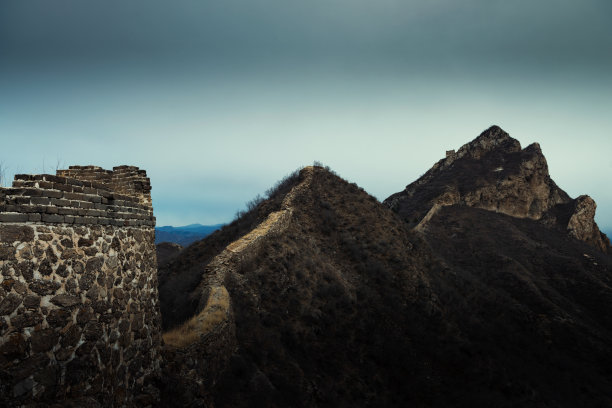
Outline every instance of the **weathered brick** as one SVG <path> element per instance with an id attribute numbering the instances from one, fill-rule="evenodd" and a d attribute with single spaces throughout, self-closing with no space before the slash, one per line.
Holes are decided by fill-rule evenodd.
<path id="1" fill-rule="evenodd" d="M 104 212 L 94 209 L 87 210 L 86 215 L 86 216 L 95 217 L 99 217 L 105 214 L 104 213 Z"/>
<path id="2" fill-rule="evenodd" d="M 40 222 L 42 219 L 42 217 L 40 213 L 30 213 L 28 216 L 28 221 L 31 222 Z"/>
<path id="3" fill-rule="evenodd" d="M 23 195 L 32 197 L 41 196 L 43 195 L 44 190 L 39 189 L 35 188 L 25 188 L 23 191 Z"/>
<path id="4" fill-rule="evenodd" d="M 82 193 L 84 192 L 84 188 L 82 186 L 72 185 L 71 188 L 72 192 L 75 193 Z"/>
<path id="5" fill-rule="evenodd" d="M 64 221 L 64 217 L 63 215 L 53 214 L 42 214 L 42 220 L 43 222 L 56 223 L 63 223 Z"/>
<path id="6" fill-rule="evenodd" d="M 75 215 L 77 214 L 77 210 L 73 208 L 69 207 L 58 208 L 58 214 L 63 215 Z"/>
<path id="7" fill-rule="evenodd" d="M 97 218 L 93 217 L 84 217 L 87 224 L 91 224 L 93 225 L 97 224 Z"/>
<path id="8" fill-rule="evenodd" d="M 4 188 L 3 191 L 6 196 L 22 196 L 25 189 L 26 188 L 19 188 L 7 187 L 9 188 Z"/>
<path id="9" fill-rule="evenodd" d="M 65 199 L 55 198 L 51 200 L 51 204 L 56 206 L 65 207 L 70 206 L 70 201 Z"/>
<path id="10" fill-rule="evenodd" d="M 50 198 L 46 197 L 32 197 L 30 200 L 31 204 L 45 205 L 49 205 L 51 202 Z"/>
<path id="11" fill-rule="evenodd" d="M 63 194 L 63 198 L 71 200 L 78 200 L 76 201 L 84 200 L 85 195 L 81 194 L 82 193 L 71 192 L 67 192 Z M 74 203 L 70 205 L 74 206 Z"/>
<path id="12" fill-rule="evenodd" d="M 22 205 L 24 204 L 20 205 L 18 205 L 16 209 L 18 213 L 29 213 L 38 212 L 37 210 L 41 207 L 39 206 Z M 29 200 L 28 198 L 28 202 L 29 204 Z"/>
<path id="13" fill-rule="evenodd" d="M 47 181 L 60 184 L 66 184 L 66 179 L 67 178 L 58 176 L 44 174 L 44 180 Z"/>
<path id="14" fill-rule="evenodd" d="M 16 205 L 20 207 L 24 205 L 29 205 L 30 203 L 30 197 L 24 197 L 18 196 L 20 197 L 12 197 L 7 199 L 5 203 L 10 204 Z"/>
<path id="15" fill-rule="evenodd" d="M 45 197 L 54 198 L 58 198 L 62 197 L 63 192 L 56 190 L 44 190 L 41 195 Z"/>
<path id="16" fill-rule="evenodd" d="M 86 224 L 87 222 L 85 217 L 79 216 L 75 216 L 74 219 L 74 224 Z"/>
<path id="17" fill-rule="evenodd" d="M 93 188 L 105 190 L 108 190 L 108 186 L 100 182 L 92 181 L 91 183 L 91 187 Z"/>
<path id="18" fill-rule="evenodd" d="M 0 225 L 0 242 L 11 243 L 18 241 L 21 242 L 29 242 L 33 241 L 34 237 L 34 231 L 31 227 L 27 226 L 19 225 Z M 26 218 L 27 221 L 27 215 Z"/>
<path id="19" fill-rule="evenodd" d="M 12 213 L 4 212 L 6 213 L 0 213 L 0 222 L 13 223 L 27 222 L 28 220 L 28 215 L 26 214 Z"/>
<path id="20" fill-rule="evenodd" d="M 57 183 L 53 183 L 53 188 L 57 190 L 59 190 L 63 192 L 71 192 L 73 191 L 73 187 L 70 185 Z"/>
<path id="21" fill-rule="evenodd" d="M 14 180 L 12 184 L 12 187 L 26 187 L 34 185 L 32 181 Z"/>
<path id="22" fill-rule="evenodd" d="M 84 184 L 84 182 L 80 180 L 73 178 L 67 178 L 66 181 L 66 183 L 74 186 L 83 186 Z"/>
<path id="23" fill-rule="evenodd" d="M 46 189 L 52 189 L 53 187 L 53 183 L 45 181 L 38 181 L 37 184 L 39 188 Z"/>

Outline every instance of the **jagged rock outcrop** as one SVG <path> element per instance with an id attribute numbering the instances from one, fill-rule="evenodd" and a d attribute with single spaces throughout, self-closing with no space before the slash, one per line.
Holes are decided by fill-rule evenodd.
<path id="1" fill-rule="evenodd" d="M 586 242 L 598 248 L 606 253 L 610 248 L 610 242 L 607 236 L 600 231 L 594 220 L 596 205 L 595 201 L 590 197 L 586 195 L 582 195 L 573 201 L 573 210 L 567 225 L 568 234 L 578 239 Z"/>
<path id="2" fill-rule="evenodd" d="M 587 242 L 605 252 L 610 248 L 606 237 L 599 230 L 594 220 L 595 202 L 589 197 L 584 195 L 574 200 L 554 182 L 549 175 L 548 166 L 539 144 L 534 143 L 522 150 L 520 143 L 499 127 L 493 125 L 472 141 L 462 146 L 457 152 L 451 151 L 420 178 L 406 187 L 404 191 L 392 195 L 383 202 L 399 214 L 411 225 L 422 231 L 434 213 L 442 207 L 456 204 L 469 206 L 507 214 L 515 217 L 542 220 L 547 225 L 567 231 L 570 236 Z"/>

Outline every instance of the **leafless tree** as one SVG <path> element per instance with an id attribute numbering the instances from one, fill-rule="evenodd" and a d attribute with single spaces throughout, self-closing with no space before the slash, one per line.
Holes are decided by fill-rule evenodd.
<path id="1" fill-rule="evenodd" d="M 5 181 L 7 170 L 7 169 L 3 161 L 0 161 L 0 187 L 3 186 L 5 186 Z"/>
<path id="2" fill-rule="evenodd" d="M 55 171 L 57 174 L 57 171 L 61 169 L 65 166 L 63 162 L 60 157 L 57 157 L 55 167 Z"/>

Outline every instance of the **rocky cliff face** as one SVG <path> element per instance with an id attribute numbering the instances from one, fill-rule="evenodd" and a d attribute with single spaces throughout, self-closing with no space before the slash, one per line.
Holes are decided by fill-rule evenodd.
<path id="1" fill-rule="evenodd" d="M 546 225 L 566 231 L 570 236 L 586 242 L 605 252 L 610 250 L 608 239 L 599 230 L 594 220 L 596 204 L 588 195 L 573 199 L 551 179 L 546 160 L 539 145 L 535 143 L 521 150 L 521 144 L 497 126 L 493 126 L 455 152 L 451 151 L 420 178 L 406 187 L 404 191 L 392 195 L 383 202 L 403 217 L 409 224 L 421 231 L 432 217 L 441 207 L 458 204 L 503 213 L 515 217 L 542 220 Z"/>

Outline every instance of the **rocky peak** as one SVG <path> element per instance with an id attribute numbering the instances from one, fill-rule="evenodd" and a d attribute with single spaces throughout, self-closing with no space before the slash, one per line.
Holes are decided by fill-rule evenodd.
<path id="1" fill-rule="evenodd" d="M 605 251 L 609 246 L 594 222 L 595 202 L 586 195 L 573 200 L 550 178 L 547 162 L 538 143 L 534 143 L 523 149 L 518 141 L 497 126 L 492 126 L 472 141 L 462 146 L 457 152 L 447 151 L 446 157 L 437 162 L 425 175 L 407 186 L 404 191 L 392 195 L 383 202 L 397 212 L 411 225 L 421 231 L 441 207 L 452 205 L 465 205 L 501 213 L 520 218 L 530 218 L 566 231 L 573 237 L 587 242 Z"/>
<path id="2" fill-rule="evenodd" d="M 468 157 L 478 159 L 494 150 L 501 150 L 506 153 L 511 153 L 521 151 L 521 146 L 519 142 L 498 126 L 494 125 L 481 133 L 477 138 L 461 147 L 457 153 L 457 158 Z"/>

